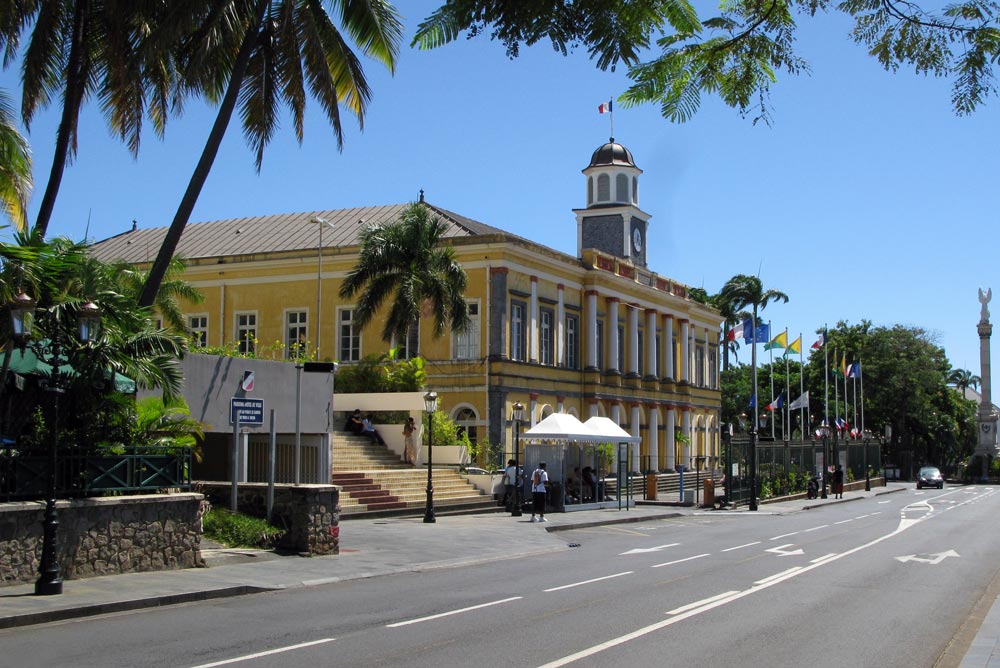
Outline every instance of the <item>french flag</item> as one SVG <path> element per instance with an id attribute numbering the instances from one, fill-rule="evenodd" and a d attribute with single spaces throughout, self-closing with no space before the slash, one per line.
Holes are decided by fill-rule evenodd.
<path id="1" fill-rule="evenodd" d="M 727 333 L 726 340 L 729 341 L 734 341 L 739 338 L 742 338 L 746 329 L 750 327 L 750 320 L 746 319 L 737 324 Z"/>
<path id="2" fill-rule="evenodd" d="M 820 334 L 819 339 L 811 345 L 811 349 L 819 349 L 823 347 L 826 343 L 826 332 Z"/>
<path id="3" fill-rule="evenodd" d="M 607 102 L 599 105 L 599 113 L 601 114 L 608 113 L 612 112 L 612 101 L 610 100 Z"/>

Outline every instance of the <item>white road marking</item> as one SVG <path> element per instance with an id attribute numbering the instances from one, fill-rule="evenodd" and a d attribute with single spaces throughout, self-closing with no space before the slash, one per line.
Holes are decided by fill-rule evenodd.
<path id="1" fill-rule="evenodd" d="M 890 500 L 885 500 L 883 501 L 879 501 L 878 504 L 880 505 L 887 504 L 891 502 Z"/>
<path id="2" fill-rule="evenodd" d="M 721 552 L 727 552 L 736 550 L 755 545 L 760 544 L 761 540 L 749 543 L 721 550 Z"/>
<path id="3" fill-rule="evenodd" d="M 780 556 L 792 556 L 804 554 L 804 552 L 801 548 L 793 550 L 784 549 L 790 547 L 795 544 L 784 544 L 786 545 L 779 546 L 766 550 L 766 552 L 774 553 Z"/>
<path id="4" fill-rule="evenodd" d="M 795 572 L 799 571 L 803 567 L 794 567 L 784 571 L 754 582 L 755 585 L 763 585 L 776 579 L 781 578 Z"/>
<path id="5" fill-rule="evenodd" d="M 841 521 L 833 523 L 836 525 L 844 524 L 853 521 L 853 518 L 849 519 L 848 519 Z"/>
<path id="6" fill-rule="evenodd" d="M 805 530 L 806 533 L 818 530 L 824 528 L 828 527 L 830 525 L 822 525 L 815 527 Z"/>
<path id="7" fill-rule="evenodd" d="M 633 571 L 629 571 L 601 577 L 579 582 L 543 590 L 545 592 L 552 592 L 584 585 L 605 580 L 627 575 L 633 574 Z"/>
<path id="8" fill-rule="evenodd" d="M 680 545 L 679 543 L 673 543 L 654 547 L 650 548 L 636 548 L 619 554 L 618 556 L 622 556 L 626 555 L 648 553 L 660 551 L 666 548 L 672 547 Z"/>
<path id="9" fill-rule="evenodd" d="M 809 561 L 814 564 L 831 558 L 832 557 L 836 556 L 837 553 L 830 553 L 828 554 Z"/>
<path id="10" fill-rule="evenodd" d="M 731 596 L 739 592 L 737 591 L 729 591 L 710 598 L 703 599 L 675 609 L 671 610 L 666 613 L 671 615 L 680 614 L 694 608 L 711 603 L 718 600 Z"/>
<path id="11" fill-rule="evenodd" d="M 475 610 L 521 599 L 521 596 L 512 597 L 452 611 L 437 614 L 426 617 L 414 619 L 387 625 L 387 628 L 396 628 L 459 614 Z"/>
<path id="12" fill-rule="evenodd" d="M 901 562 L 906 562 L 913 561 L 935 565 L 939 564 L 948 557 L 959 557 L 960 555 L 955 550 L 950 550 L 940 553 L 932 554 L 931 558 L 927 558 L 911 555 L 896 557 L 895 559 Z"/>
<path id="13" fill-rule="evenodd" d="M 258 658 L 303 648 L 331 642 L 335 640 L 334 638 L 326 638 L 322 639 L 274 649 L 215 662 L 194 666 L 191 668 L 210 668 Z"/>
<path id="14" fill-rule="evenodd" d="M 708 552 L 690 557 L 669 562 L 658 564 L 651 566 L 653 568 L 657 568 L 676 564 L 697 559 L 704 557 L 709 556 Z"/>
<path id="15" fill-rule="evenodd" d="M 784 534 L 770 538 L 769 540 L 776 540 L 790 536 L 792 536 L 796 535 L 801 532 L 795 531 L 797 532 L 793 532 L 785 534 Z"/>

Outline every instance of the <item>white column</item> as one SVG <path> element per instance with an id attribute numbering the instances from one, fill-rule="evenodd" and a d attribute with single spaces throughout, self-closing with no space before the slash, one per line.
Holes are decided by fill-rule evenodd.
<path id="1" fill-rule="evenodd" d="M 555 332 L 556 342 L 555 340 L 556 363 L 558 367 L 566 367 L 564 322 L 565 318 L 564 289 L 564 284 L 558 284 L 557 289 L 557 293 L 558 297 L 556 315 Z"/>
<path id="2" fill-rule="evenodd" d="M 530 423 L 530 427 L 534 427 L 537 421 L 537 404 L 538 394 L 530 394 L 529 397 Z"/>
<path id="3" fill-rule="evenodd" d="M 674 354 L 673 331 L 673 316 L 668 313 L 665 317 L 665 323 L 663 335 L 664 340 L 663 345 L 664 354 L 663 377 L 671 380 L 675 380 L 675 375 L 673 362 Z"/>
<path id="4" fill-rule="evenodd" d="M 530 309 L 529 324 L 529 360 L 536 364 L 539 360 L 539 336 L 538 332 L 539 320 L 537 285 L 537 277 L 531 276 L 531 283 Z"/>
<path id="5" fill-rule="evenodd" d="M 650 470 L 659 471 L 658 435 L 659 427 L 659 408 L 651 403 L 648 407 L 649 416 L 648 425 L 648 437 L 650 460 Z"/>
<path id="6" fill-rule="evenodd" d="M 680 359 L 681 363 L 680 380 L 684 382 L 690 382 L 690 329 L 688 320 L 681 320 L 680 334 L 681 344 L 681 352 Z"/>
<path id="7" fill-rule="evenodd" d="M 589 369 L 596 369 L 598 356 L 597 325 L 598 318 L 597 291 L 587 291 L 586 296 L 586 316 L 587 356 L 586 367 Z"/>
<path id="8" fill-rule="evenodd" d="M 639 351 L 638 312 L 638 308 L 634 306 L 627 306 L 628 310 L 628 329 L 629 343 L 628 366 L 628 375 L 633 376 L 638 376 L 639 360 Z"/>
<path id="9" fill-rule="evenodd" d="M 705 328 L 705 344 L 703 364 L 703 369 L 704 387 L 711 387 L 710 362 L 710 354 L 712 347 L 716 345 L 716 343 L 712 341 L 712 332 L 707 328 Z"/>
<path id="10" fill-rule="evenodd" d="M 620 416 L 620 407 L 619 403 L 615 402 L 611 406 L 611 413 L 610 418 L 616 425 L 620 426 L 621 421 Z"/>
<path id="11" fill-rule="evenodd" d="M 665 409 L 666 416 L 665 439 L 666 444 L 665 448 L 666 452 L 666 468 L 669 470 L 676 470 L 675 465 L 675 446 L 676 418 L 673 406 L 667 405 Z"/>
<path id="12" fill-rule="evenodd" d="M 588 417 L 594 417 L 599 415 L 599 407 L 597 401 L 593 401 L 589 403 L 588 412 Z"/>
<path id="13" fill-rule="evenodd" d="M 646 349 L 645 353 L 646 357 L 646 375 L 651 377 L 656 375 L 656 351 L 657 353 L 656 339 L 657 314 L 655 310 L 650 309 L 646 311 Z"/>
<path id="14" fill-rule="evenodd" d="M 613 372 L 621 373 L 618 363 L 619 337 L 618 329 L 619 309 L 619 300 L 616 298 L 608 298 L 608 313 L 609 315 L 607 324 L 609 345 L 606 368 Z"/>
<path id="15" fill-rule="evenodd" d="M 631 432 L 632 436 L 641 438 L 641 408 L 639 404 L 633 404 L 631 411 Z M 641 452 L 641 441 L 631 444 L 632 456 L 632 469 L 634 473 L 641 473 L 641 467 L 640 454 Z"/>
<path id="16" fill-rule="evenodd" d="M 692 417 L 691 410 L 684 410 L 682 418 L 682 430 L 686 437 L 688 442 L 684 445 L 683 450 L 682 457 L 685 468 L 692 466 L 690 459 L 691 457 L 691 442 L 693 441 L 692 424 Z"/>

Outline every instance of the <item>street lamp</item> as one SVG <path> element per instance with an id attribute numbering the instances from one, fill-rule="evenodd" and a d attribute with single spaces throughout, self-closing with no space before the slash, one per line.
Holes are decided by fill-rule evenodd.
<path id="1" fill-rule="evenodd" d="M 423 519 L 423 523 L 435 523 L 436 521 L 433 505 L 432 459 L 433 421 L 433 414 L 437 410 L 438 400 L 438 395 L 432 391 L 424 394 L 425 410 L 428 416 L 428 442 L 427 465 L 427 479 L 426 498 L 425 515 Z"/>
<path id="2" fill-rule="evenodd" d="M 522 511 L 520 495 L 521 481 L 519 455 L 519 436 L 520 426 L 523 419 L 524 409 L 524 405 L 519 402 L 515 402 L 512 408 L 512 416 L 514 431 L 514 459 L 515 477 L 516 481 L 514 487 L 514 503 L 511 515 L 514 517 L 522 517 Z"/>
<path id="3" fill-rule="evenodd" d="M 65 393 L 60 376 L 60 366 L 69 361 L 63 354 L 58 313 L 52 313 L 52 324 L 47 343 L 35 341 L 32 347 L 39 359 L 45 358 L 45 362 L 51 366 L 49 381 L 46 389 L 52 396 L 52 422 L 48 458 L 46 505 L 43 520 L 43 540 L 38 579 L 35 584 L 35 595 L 58 595 L 62 593 L 62 582 L 57 554 L 58 517 L 56 512 L 57 478 L 57 455 L 59 428 L 59 395 Z M 9 307 L 13 336 L 23 343 L 30 339 L 37 303 L 24 293 L 19 293 Z M 95 303 L 89 301 L 77 308 L 77 336 L 81 342 L 88 342 L 96 336 L 100 325 L 100 309 Z"/>
<path id="4" fill-rule="evenodd" d="M 830 433 L 830 426 L 824 422 L 819 429 L 821 435 L 823 446 L 823 466 L 821 472 L 821 498 L 826 499 L 828 498 L 827 489 L 827 477 L 826 475 L 828 463 L 828 441 Z"/>
<path id="5" fill-rule="evenodd" d="M 323 231 L 324 227 L 328 227 L 333 230 L 333 224 L 321 217 L 315 216 L 310 219 L 310 223 L 317 224 L 319 228 L 318 255 L 317 278 L 317 284 L 316 341 L 316 360 L 321 359 L 320 351 L 321 345 L 321 287 L 322 283 L 321 279 L 323 239 Z"/>

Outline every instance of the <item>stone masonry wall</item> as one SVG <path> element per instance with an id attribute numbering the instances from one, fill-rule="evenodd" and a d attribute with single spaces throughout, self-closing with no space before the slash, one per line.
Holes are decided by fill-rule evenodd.
<path id="1" fill-rule="evenodd" d="M 57 502 L 57 546 L 62 578 L 66 580 L 122 573 L 187 568 L 203 565 L 200 549 L 202 494 L 183 493 L 70 500 Z M 0 503 L 0 584 L 5 585 L 33 582 L 37 579 L 43 532 L 44 502 Z"/>
<path id="2" fill-rule="evenodd" d="M 339 554 L 339 487 L 332 485 L 309 484 L 305 485 L 275 484 L 272 524 L 286 530 L 278 548 L 311 555 Z M 260 518 L 266 517 L 267 497 L 267 484 L 241 482 L 238 486 L 237 505 L 239 511 Z M 227 482 L 197 482 L 194 487 L 208 497 L 214 507 L 228 508 L 230 504 L 231 484 Z"/>

